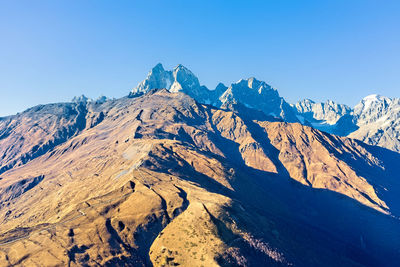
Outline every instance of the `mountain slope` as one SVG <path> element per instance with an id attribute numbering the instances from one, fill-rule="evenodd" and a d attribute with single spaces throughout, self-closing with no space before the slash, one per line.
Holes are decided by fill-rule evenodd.
<path id="1" fill-rule="evenodd" d="M 86 104 L 65 103 L 63 104 L 57 104 L 34 107 L 20 114 L 0 119 L 0 153 L 2 156 L 0 160 L 0 174 L 5 171 L 16 166 L 23 164 L 32 159 L 44 154 L 50 150 L 55 146 L 63 142 L 84 128 L 86 124 Z M 25 139 L 29 135 L 29 140 Z"/>
<path id="2" fill-rule="evenodd" d="M 0 181 L 0 194 L 2 201 L 0 207 L 0 265 L 112 265 L 116 266 L 165 265 L 201 266 L 226 265 L 364 266 L 389 265 L 399 260 L 400 234 L 399 167 L 393 163 L 400 159 L 399 154 L 350 139 L 333 136 L 306 126 L 278 121 L 261 113 L 250 112 L 240 105 L 228 110 L 201 104 L 183 93 L 171 93 L 166 90 L 152 91 L 140 97 L 126 98 L 88 106 L 85 118 L 94 118 L 101 112 L 103 119 L 93 124 L 87 124 L 72 136 L 42 154 L 4 172 Z M 9 138 L 22 134 L 27 145 L 36 143 L 37 137 L 23 131 L 10 133 Z M 17 121 L 26 121 L 35 114 L 25 113 Z"/>

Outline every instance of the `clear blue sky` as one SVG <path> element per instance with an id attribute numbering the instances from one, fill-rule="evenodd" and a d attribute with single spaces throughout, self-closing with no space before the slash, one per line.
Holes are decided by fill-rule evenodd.
<path id="1" fill-rule="evenodd" d="M 0 0 L 0 116 L 15 113 L 37 104 L 70 100 L 75 95 L 120 97 L 128 94 L 129 90 L 145 77 L 150 68 L 160 61 L 168 69 L 180 63 L 191 69 L 207 87 L 214 88 L 219 81 L 229 84 L 242 78 L 254 76 L 273 85 L 287 101 L 294 102 L 303 98 L 309 98 L 319 101 L 329 99 L 352 106 L 368 94 L 377 93 L 391 97 L 400 97 L 400 1 L 357 0 L 291 1 L 116 1 L 85 0 L 12 1 Z"/>

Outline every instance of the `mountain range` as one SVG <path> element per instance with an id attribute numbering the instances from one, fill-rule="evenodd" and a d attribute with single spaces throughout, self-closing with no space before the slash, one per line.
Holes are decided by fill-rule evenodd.
<path id="1" fill-rule="evenodd" d="M 371 95 L 364 98 L 353 108 L 329 100 L 324 103 L 317 103 L 308 99 L 302 100 L 295 104 L 289 104 L 279 95 L 278 91 L 266 83 L 253 78 L 242 79 L 228 87 L 221 83 L 216 88 L 212 90 L 200 85 L 198 78 L 189 70 L 180 64 L 171 71 L 166 71 L 161 64 L 157 64 L 149 73 L 146 79 L 131 91 L 130 96 L 137 96 L 154 89 L 165 88 L 172 92 L 184 92 L 200 103 L 209 104 L 219 107 L 226 107 L 233 103 L 239 103 L 247 107 L 259 110 L 268 115 L 276 117 L 288 122 L 298 122 L 332 134 L 359 139 L 369 144 L 381 146 L 399 152 L 400 148 L 400 98 L 390 98 L 378 95 Z"/>
<path id="2" fill-rule="evenodd" d="M 252 78 L 238 81 L 228 87 L 220 83 L 213 91 L 202 85 L 193 73 L 181 65 L 168 72 L 159 63 L 140 84 L 126 97 L 115 99 L 100 98 L 94 101 L 82 96 L 70 102 L 36 106 L 18 114 L 0 119 L 0 266 L 395 266 L 400 260 L 400 153 L 395 152 L 396 147 L 384 148 L 391 140 L 396 140 L 398 100 L 375 96 L 366 97 L 353 109 L 330 101 L 319 104 L 307 99 L 294 105 L 287 103 L 270 85 Z"/>
<path id="3" fill-rule="evenodd" d="M 298 102 L 294 106 L 298 113 L 301 122 L 321 130 L 334 134 L 358 139 L 372 145 L 377 145 L 399 152 L 400 150 L 400 98 L 390 98 L 378 95 L 369 95 L 361 100 L 354 108 L 328 101 L 324 103 L 316 103 L 308 99 Z"/>

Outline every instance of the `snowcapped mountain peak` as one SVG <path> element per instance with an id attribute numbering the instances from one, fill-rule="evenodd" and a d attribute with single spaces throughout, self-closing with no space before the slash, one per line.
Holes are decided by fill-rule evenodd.
<path id="1" fill-rule="evenodd" d="M 388 104 L 391 100 L 391 99 L 385 96 L 383 96 L 376 94 L 371 94 L 373 95 L 369 95 L 363 98 L 360 102 L 361 103 L 370 104 L 368 103 L 378 102 L 382 103 L 383 102 L 388 102 Z"/>
<path id="2" fill-rule="evenodd" d="M 268 84 L 253 77 L 246 79 L 241 79 L 227 87 L 220 82 L 214 90 L 209 90 L 206 86 L 202 86 L 196 76 L 187 68 L 181 64 L 178 65 L 171 70 L 165 70 L 160 62 L 148 73 L 147 78 L 140 83 L 134 88 L 130 94 L 131 97 L 138 96 L 148 92 L 153 89 L 160 89 L 164 88 L 172 92 L 182 92 L 192 97 L 200 103 L 209 104 L 220 107 L 229 105 L 229 103 L 240 103 L 246 106 L 255 108 L 262 111 L 266 114 L 281 118 L 291 122 L 299 122 L 291 106 L 281 97 L 277 91 Z"/>
<path id="3" fill-rule="evenodd" d="M 304 99 L 302 100 L 297 102 L 296 104 L 292 105 L 293 106 L 297 109 L 297 111 L 301 113 L 310 112 L 312 110 L 312 106 L 316 103 L 313 100 L 309 99 Z"/>
<path id="4" fill-rule="evenodd" d="M 253 84 L 259 84 L 259 82 L 255 77 L 251 77 L 247 79 L 250 89 L 251 88 L 253 87 Z"/>
<path id="5" fill-rule="evenodd" d="M 200 84 L 198 78 L 193 73 L 193 72 L 184 66 L 180 64 L 174 68 L 173 73 L 174 80 L 182 84 L 183 87 L 187 87 L 200 86 Z"/>
<path id="6" fill-rule="evenodd" d="M 175 68 L 174 66 L 173 73 L 175 77 L 177 73 L 180 73 L 182 75 L 194 76 L 194 75 L 189 69 L 184 66 L 180 64 L 178 64 Z"/>
<path id="7" fill-rule="evenodd" d="M 369 95 L 363 98 L 362 100 L 365 101 L 380 101 L 384 98 L 386 98 L 378 94 L 372 94 L 370 95 Z"/>
<path id="8" fill-rule="evenodd" d="M 323 103 L 317 103 L 309 99 L 305 99 L 296 103 L 294 106 L 298 113 L 308 121 L 314 124 L 314 126 L 318 126 L 318 123 L 332 125 L 336 123 L 342 116 L 347 115 L 351 113 L 351 108 L 347 106 L 342 104 L 338 104 L 331 100 L 327 100 Z M 323 130 L 328 130 L 324 128 Z"/>
<path id="9" fill-rule="evenodd" d="M 396 151 L 400 151 L 400 99 L 396 98 L 390 98 L 375 94 L 374 95 L 370 95 L 362 99 L 354 108 L 354 115 L 357 121 L 357 125 L 361 128 L 359 130 L 354 132 L 349 135 L 350 137 L 359 139 L 373 145 L 380 145 Z"/>
<path id="10" fill-rule="evenodd" d="M 316 102 L 312 100 L 307 98 L 308 99 L 304 99 L 298 102 L 299 103 L 308 103 L 306 104 L 310 103 L 308 104 L 313 104 Z"/>
<path id="11" fill-rule="evenodd" d="M 366 109 L 370 108 L 375 102 L 375 104 L 380 103 L 384 103 L 388 104 L 390 103 L 392 99 L 388 98 L 389 97 L 382 96 L 378 94 L 372 94 L 365 97 L 361 100 L 359 104 L 356 105 L 355 109 L 360 108 Z"/>
<path id="12" fill-rule="evenodd" d="M 187 93 L 191 90 L 197 90 L 200 86 L 200 84 L 198 78 L 187 68 L 180 64 L 179 65 L 175 67 L 173 71 L 173 75 L 174 81 L 170 89 L 171 92 L 175 92 L 182 91 Z"/>
<path id="13" fill-rule="evenodd" d="M 231 87 L 235 90 L 240 90 L 243 92 L 242 93 L 246 94 L 246 91 L 252 91 L 252 94 L 256 92 L 259 94 L 263 93 L 266 90 L 274 90 L 271 86 L 266 83 L 262 81 L 260 81 L 253 77 L 251 77 L 247 79 L 241 79 L 237 82 L 232 84 Z"/>
<path id="14" fill-rule="evenodd" d="M 280 97 L 278 92 L 265 82 L 260 81 L 253 77 L 246 79 L 242 79 L 237 82 L 232 84 L 219 98 L 219 99 L 223 106 L 227 106 L 231 103 L 241 103 L 248 107 L 251 107 L 262 111 L 266 114 L 285 119 L 292 122 L 297 122 L 298 120 L 289 104 L 284 99 Z"/>
<path id="15" fill-rule="evenodd" d="M 164 70 L 164 68 L 162 64 L 160 63 L 159 63 L 154 67 L 152 68 L 151 72 L 157 72 L 155 73 L 159 72 L 163 72 Z"/>
<path id="16" fill-rule="evenodd" d="M 184 71 L 190 73 L 192 73 L 189 69 L 181 64 L 178 64 L 174 69 L 174 71 Z"/>
<path id="17" fill-rule="evenodd" d="M 217 85 L 215 90 L 219 90 L 223 89 L 226 90 L 227 88 L 224 84 L 220 82 L 221 83 L 217 83 L 219 84 Z"/>
<path id="18" fill-rule="evenodd" d="M 139 95 L 146 93 L 151 90 L 154 89 L 159 89 L 164 88 L 169 89 L 172 83 L 173 78 L 172 75 L 171 71 L 165 71 L 161 63 L 158 63 L 156 66 L 151 69 L 146 78 L 146 79 L 141 82 L 134 88 L 130 94 L 130 96 Z"/>
<path id="19" fill-rule="evenodd" d="M 261 94 L 266 91 L 271 90 L 277 91 L 274 89 L 269 85 L 263 81 L 258 80 L 254 77 L 251 77 L 247 79 L 241 79 L 235 83 L 232 84 L 233 87 L 239 87 L 248 90 L 248 89 L 255 90 L 260 94 Z"/>
<path id="20" fill-rule="evenodd" d="M 253 89 L 257 89 L 261 87 L 263 85 L 260 83 L 263 83 L 259 81 L 255 78 L 253 77 L 249 77 L 251 78 L 247 79 L 247 83 L 249 88 Z"/>
<path id="21" fill-rule="evenodd" d="M 141 82 L 134 88 L 130 94 L 131 97 L 138 96 L 148 92 L 153 89 L 166 89 L 172 92 L 182 92 L 187 94 L 194 98 L 200 102 L 208 102 L 212 103 L 210 96 L 210 91 L 205 86 L 201 86 L 197 77 L 187 68 L 181 64 L 177 65 L 173 70 L 165 70 L 160 62 L 149 72 L 146 79 Z"/>
<path id="22" fill-rule="evenodd" d="M 73 97 L 73 100 L 72 98 L 71 102 L 78 103 L 85 103 L 94 101 L 90 98 L 89 98 L 82 94 L 83 95 Z"/>
<path id="23" fill-rule="evenodd" d="M 372 94 L 370 95 L 369 95 L 363 98 L 363 100 L 371 99 L 375 99 L 381 96 L 377 94 Z"/>
<path id="24" fill-rule="evenodd" d="M 376 94 L 372 94 L 365 97 L 355 106 L 354 110 L 356 114 L 363 112 L 372 108 L 373 109 L 374 109 L 378 106 L 387 106 L 390 104 L 391 100 L 390 98 Z"/>
<path id="25" fill-rule="evenodd" d="M 372 94 L 365 97 L 354 107 L 354 115 L 358 117 L 358 122 L 361 124 L 367 123 L 378 120 L 384 116 L 389 110 L 391 105 L 392 99 L 387 97 L 376 94 Z"/>
<path id="26" fill-rule="evenodd" d="M 301 101 L 291 106 L 297 110 L 297 115 L 301 121 L 306 121 L 315 128 L 335 134 L 340 135 L 346 135 L 352 138 L 358 139 L 373 145 L 379 145 L 396 151 L 400 151 L 400 99 L 387 97 L 377 94 L 373 94 L 365 97 L 352 109 L 346 105 L 338 104 L 334 101 L 328 100 L 323 103 L 317 103 L 307 99 Z"/>

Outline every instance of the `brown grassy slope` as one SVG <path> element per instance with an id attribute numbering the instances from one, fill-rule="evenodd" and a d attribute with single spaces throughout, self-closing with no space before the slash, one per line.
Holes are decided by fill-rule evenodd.
<path id="1" fill-rule="evenodd" d="M 231 264 L 253 265 L 262 264 L 311 266 L 309 265 L 361 265 L 389 263 L 397 258 L 399 226 L 398 221 L 385 214 L 394 213 L 399 202 L 393 197 L 399 188 L 394 181 L 392 189 L 386 185 L 395 179 L 388 177 L 396 170 L 383 171 L 388 157 L 376 154 L 372 149 L 350 139 L 335 137 L 298 124 L 253 120 L 248 114 L 217 109 L 199 104 L 185 95 L 160 91 L 135 99 L 122 99 L 89 109 L 85 116 L 86 122 L 102 113 L 105 118 L 95 123 L 86 123 L 79 131 L 45 153 L 3 173 L 0 182 L 0 265 L 132 265 L 164 265 L 205 266 Z M 27 134 L 24 138 L 26 147 L 37 142 L 38 136 Z"/>

